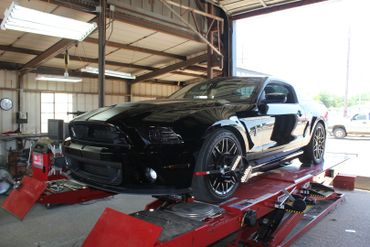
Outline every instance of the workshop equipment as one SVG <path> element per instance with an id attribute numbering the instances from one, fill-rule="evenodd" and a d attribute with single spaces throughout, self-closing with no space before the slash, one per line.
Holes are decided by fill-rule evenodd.
<path id="1" fill-rule="evenodd" d="M 67 172 L 61 146 L 60 144 L 55 145 L 50 139 L 42 139 L 36 143 L 32 153 L 32 177 L 24 176 L 20 182 L 16 184 L 15 189 L 11 192 L 2 205 L 3 208 L 15 216 L 22 220 L 35 203 L 38 202 L 48 208 L 57 205 L 74 204 L 115 195 L 113 193 L 91 188 L 83 184 L 68 178 Z"/>
<path id="2" fill-rule="evenodd" d="M 294 164 L 273 170 L 251 177 L 249 181 L 238 188 L 233 198 L 219 204 L 211 204 L 196 202 L 193 198 L 184 196 L 174 196 L 158 197 L 143 210 L 128 215 L 118 211 L 108 208 L 103 213 L 83 243 L 83 247 L 125 246 L 207 246 L 217 242 L 221 246 L 287 246 L 318 222 L 342 201 L 343 195 L 317 182 L 317 178 L 324 176 L 328 170 L 341 163 L 348 158 L 335 156 L 327 159 L 324 164 L 313 166 Z"/>
<path id="3" fill-rule="evenodd" d="M 41 181 L 48 181 L 52 180 L 66 178 L 62 174 L 62 169 L 55 170 L 53 166 L 55 161 L 59 158 L 63 158 L 63 156 L 61 148 L 57 149 L 53 145 L 51 140 L 47 138 L 41 140 L 36 143 L 32 153 L 32 177 Z"/>

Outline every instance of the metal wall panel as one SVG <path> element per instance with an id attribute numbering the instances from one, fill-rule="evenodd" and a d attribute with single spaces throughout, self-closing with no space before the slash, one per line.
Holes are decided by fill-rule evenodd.
<path id="1" fill-rule="evenodd" d="M 8 98 L 12 100 L 13 102 L 13 106 L 12 110 L 8 111 L 0 110 L 0 133 L 7 131 L 14 130 L 16 129 L 15 120 L 15 114 L 17 107 L 17 92 L 15 91 L 16 85 L 17 74 L 15 72 L 4 70 L 0 70 L 0 99 L 3 98 Z M 11 119 L 11 121 L 8 120 Z"/>
<path id="2" fill-rule="evenodd" d="M 95 94 L 74 94 L 73 99 L 73 111 L 89 111 L 98 108 L 98 104 L 97 95 Z"/>
<path id="3" fill-rule="evenodd" d="M 17 75 L 15 72 L 11 71 L 4 70 L 0 70 L 0 88 L 16 88 L 16 85 Z"/>
<path id="4" fill-rule="evenodd" d="M 38 133 L 41 129 L 41 92 L 48 92 L 73 93 L 73 111 L 88 111 L 98 108 L 97 85 L 97 79 L 85 78 L 82 83 L 72 83 L 37 81 L 35 79 L 36 75 L 32 73 L 23 76 L 23 90 L 21 100 L 21 112 L 28 112 L 28 124 L 24 125 L 23 132 Z M 13 110 L 8 112 L 0 111 L 0 132 L 16 129 L 15 117 L 17 98 L 16 83 L 17 75 L 15 71 L 0 70 L 0 97 L 8 97 L 12 99 L 14 103 Z M 180 88 L 175 85 L 167 85 L 155 83 L 137 83 L 132 86 L 132 101 L 152 100 L 153 99 L 166 97 Z M 111 105 L 127 101 L 127 87 L 126 83 L 120 80 L 106 80 L 106 88 L 105 105 Z"/>
<path id="5" fill-rule="evenodd" d="M 145 97 L 133 96 L 132 99 L 133 103 L 134 102 L 149 100 L 154 100 L 157 98 L 153 97 Z"/>
<path id="6" fill-rule="evenodd" d="M 15 120 L 15 114 L 17 107 L 17 92 L 13 90 L 1 90 L 0 88 L 0 98 L 8 98 L 12 100 L 13 102 L 13 106 L 12 110 L 8 111 L 0 110 L 0 133 L 7 131 L 15 130 L 16 129 Z M 11 121 L 8 120 L 11 119 Z"/>
<path id="7" fill-rule="evenodd" d="M 97 94 L 97 79 L 91 78 L 83 78 L 83 81 L 80 83 L 66 83 L 62 82 L 40 81 L 35 81 L 36 74 L 30 73 L 23 76 L 23 87 L 25 91 L 29 90 L 46 91 L 52 91 L 70 93 L 86 93 Z M 106 94 L 125 95 L 127 92 L 126 86 L 126 82 L 119 80 L 114 80 L 106 79 Z M 16 86 L 16 72 L 10 71 L 0 70 L 0 79 L 5 78 L 7 80 L 0 80 L 0 87 L 10 87 L 12 82 L 14 89 Z M 4 85 L 3 81 L 4 81 L 8 84 Z"/>
<path id="8" fill-rule="evenodd" d="M 23 129 L 22 131 L 30 133 L 40 133 L 41 129 L 41 123 L 40 125 L 41 117 L 41 111 L 40 113 L 41 105 L 41 100 L 40 93 L 36 92 L 26 92 L 28 93 L 23 93 L 23 97 L 21 101 L 21 108 L 22 112 L 27 112 L 28 114 L 28 123 L 23 125 Z"/>
<path id="9" fill-rule="evenodd" d="M 178 90 L 180 87 L 176 85 L 167 85 L 155 83 L 137 83 L 132 86 L 132 94 L 137 97 L 158 98 L 166 97 L 167 96 Z"/>

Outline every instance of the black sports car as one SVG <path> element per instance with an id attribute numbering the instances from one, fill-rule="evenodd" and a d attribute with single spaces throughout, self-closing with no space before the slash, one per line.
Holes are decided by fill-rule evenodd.
<path id="1" fill-rule="evenodd" d="M 71 136 L 64 143 L 65 156 L 74 178 L 93 186 L 109 191 L 154 194 L 174 194 L 191 192 L 199 200 L 211 202 L 221 201 L 230 197 L 241 182 L 245 182 L 252 172 L 263 169 L 272 164 L 297 157 L 302 161 L 307 162 L 319 163 L 323 161 L 326 137 L 325 120 L 307 105 L 300 103 L 292 86 L 279 80 L 269 77 L 252 77 L 240 78 L 231 78 L 218 78 L 186 86 L 166 99 L 133 103 L 124 103 L 101 108 L 84 114 L 71 121 L 69 125 Z"/>

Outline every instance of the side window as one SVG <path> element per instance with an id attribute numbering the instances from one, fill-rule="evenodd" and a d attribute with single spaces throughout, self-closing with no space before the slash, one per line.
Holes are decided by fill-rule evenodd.
<path id="1" fill-rule="evenodd" d="M 254 86 L 247 85 L 242 87 L 241 87 L 236 90 L 236 93 L 240 95 L 242 99 L 243 98 L 250 98 L 255 88 Z"/>
<path id="2" fill-rule="evenodd" d="M 364 114 L 357 114 L 353 116 L 352 120 L 361 120 L 359 121 L 367 120 L 366 115 Z"/>
<path id="3" fill-rule="evenodd" d="M 276 98 L 279 102 L 280 103 L 297 103 L 297 100 L 292 90 L 294 90 L 289 86 L 284 84 L 274 83 L 270 83 L 265 87 L 262 98 L 267 99 L 271 99 Z"/>

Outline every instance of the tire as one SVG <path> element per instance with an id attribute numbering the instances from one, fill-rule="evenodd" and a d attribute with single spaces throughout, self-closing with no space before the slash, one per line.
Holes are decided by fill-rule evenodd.
<path id="1" fill-rule="evenodd" d="M 338 139 L 342 139 L 347 136 L 346 130 L 342 127 L 336 127 L 335 129 L 334 127 L 333 133 L 334 137 Z"/>
<path id="2" fill-rule="evenodd" d="M 308 145 L 304 148 L 304 152 L 302 156 L 299 158 L 302 163 L 308 163 L 319 164 L 323 162 L 324 161 L 324 157 L 326 140 L 326 131 L 324 125 L 320 122 L 318 122 L 314 130 L 310 141 Z"/>
<path id="3" fill-rule="evenodd" d="M 227 168 L 231 168 L 233 160 L 237 155 L 242 155 L 243 153 L 242 148 L 236 136 L 231 131 L 224 129 L 219 129 L 209 134 L 203 144 L 198 155 L 195 168 L 195 171 L 203 171 L 218 170 L 222 167 Z M 218 174 L 199 176 L 194 175 L 192 183 L 192 189 L 196 200 L 214 203 L 223 201 L 229 198 L 235 191 L 239 185 L 240 181 L 240 177 L 234 172 L 230 171 L 223 174 Z"/>
<path id="4" fill-rule="evenodd" d="M 1 167 L 0 165 L 0 195 L 7 194 L 13 186 L 12 182 L 11 184 L 12 177 L 8 170 L 4 167 Z"/>

